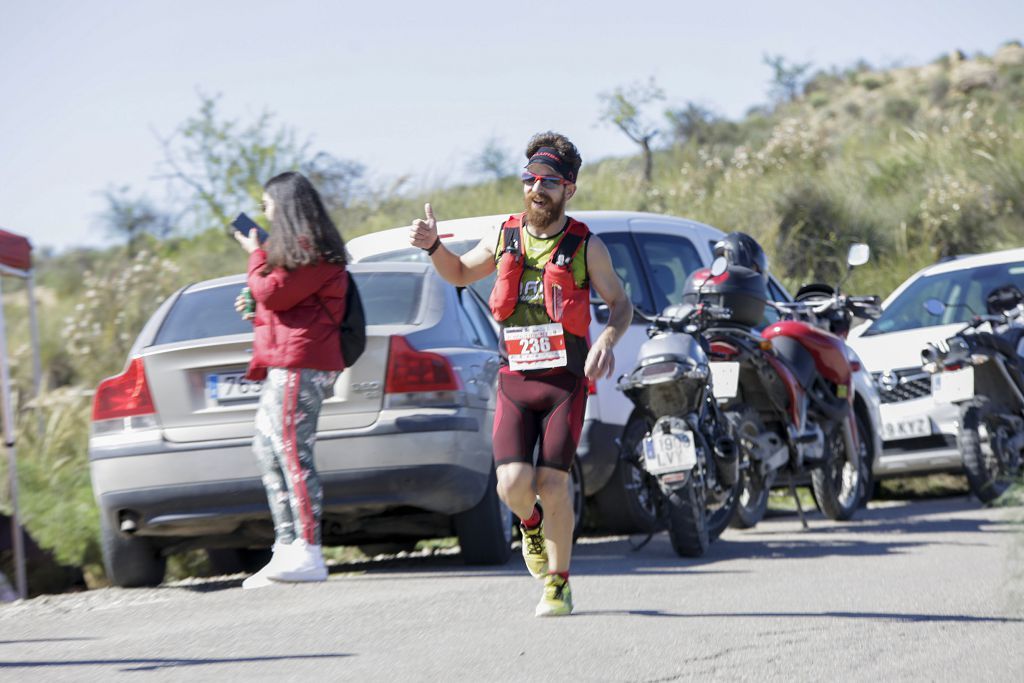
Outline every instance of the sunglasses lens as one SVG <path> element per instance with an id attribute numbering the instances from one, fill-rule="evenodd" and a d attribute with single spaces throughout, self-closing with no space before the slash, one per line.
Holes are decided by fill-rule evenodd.
<path id="1" fill-rule="evenodd" d="M 548 189 L 555 189 L 561 185 L 561 179 L 557 178 L 549 177 L 541 178 L 541 184 L 543 188 Z"/>

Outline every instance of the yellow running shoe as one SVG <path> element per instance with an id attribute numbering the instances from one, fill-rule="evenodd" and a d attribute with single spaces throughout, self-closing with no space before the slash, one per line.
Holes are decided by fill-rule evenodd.
<path id="1" fill-rule="evenodd" d="M 541 524 L 533 529 L 527 529 L 520 524 L 522 540 L 522 552 L 525 563 L 531 575 L 538 580 L 546 575 L 548 568 L 548 559 L 545 541 Z"/>
<path id="2" fill-rule="evenodd" d="M 573 607 L 571 590 L 567 579 L 563 578 L 557 574 L 547 574 L 544 580 L 544 589 L 542 597 L 535 610 L 535 615 L 539 617 L 550 616 L 565 616 L 571 614 Z"/>

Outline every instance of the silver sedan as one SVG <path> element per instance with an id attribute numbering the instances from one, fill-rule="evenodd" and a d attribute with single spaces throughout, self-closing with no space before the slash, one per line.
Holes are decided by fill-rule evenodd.
<path id="1" fill-rule="evenodd" d="M 512 516 L 496 495 L 491 446 L 495 380 L 499 364 L 496 333 L 485 303 L 470 289 L 458 289 L 443 282 L 429 265 L 417 263 L 353 264 L 350 269 L 360 289 L 367 318 L 367 349 L 357 364 L 340 375 L 334 397 L 324 402 L 319 423 L 316 464 L 324 486 L 323 536 L 326 544 L 411 546 L 423 538 L 457 535 L 467 563 L 502 564 L 510 557 Z M 112 583 L 121 586 L 155 585 L 163 579 L 167 554 L 198 547 L 209 548 L 221 564 L 251 565 L 274 538 L 268 507 L 251 445 L 260 384 L 243 379 L 252 346 L 251 324 L 241 321 L 232 306 L 245 278 L 239 275 L 188 285 L 164 302 L 144 327 L 133 347 L 124 372 L 101 383 L 96 392 L 89 452 L 92 484 L 101 513 L 103 557 Z"/>

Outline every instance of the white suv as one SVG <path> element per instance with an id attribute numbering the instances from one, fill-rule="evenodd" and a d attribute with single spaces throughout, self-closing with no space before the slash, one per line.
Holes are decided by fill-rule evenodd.
<path id="1" fill-rule="evenodd" d="M 607 246 L 614 267 L 635 307 L 649 314 L 660 312 L 671 303 L 680 303 L 688 274 L 711 263 L 713 246 L 725 234 L 713 227 L 687 219 L 651 213 L 612 211 L 580 211 L 570 214 L 587 225 Z M 614 532 L 651 531 L 657 524 L 653 502 L 646 499 L 646 488 L 639 485 L 637 469 L 619 463 L 619 439 L 634 407 L 615 386 L 618 376 L 633 369 L 641 344 L 646 341 L 648 323 L 638 316 L 615 348 L 615 372 L 613 378 L 597 381 L 588 397 L 582 435 L 578 451 L 584 493 L 595 505 L 601 527 Z M 399 227 L 353 238 L 346 244 L 354 261 L 426 260 L 425 251 L 408 246 L 409 227 Z M 476 245 L 488 232 L 508 218 L 508 214 L 440 221 L 437 230 L 447 248 L 461 254 Z M 877 425 L 877 399 L 866 372 L 859 372 L 855 384 L 866 424 Z M 595 298 L 592 302 L 591 338 L 596 338 L 608 320 L 606 304 Z M 793 297 L 773 278 L 769 284 L 771 298 L 788 302 Z M 487 300 L 495 275 L 472 285 Z M 875 440 L 869 445 L 871 457 L 877 451 Z"/>
<path id="2" fill-rule="evenodd" d="M 939 342 L 956 333 L 974 313 L 985 313 L 985 296 L 997 287 L 1012 283 L 1024 290 L 1024 248 L 979 255 L 960 257 L 927 267 L 910 277 L 883 302 L 881 317 L 851 331 L 848 341 L 874 375 L 881 400 L 883 451 L 875 464 L 874 474 L 881 477 L 959 470 L 962 462 L 956 444 L 958 408 L 950 403 L 937 404 L 931 394 L 931 377 L 921 368 L 921 351 L 930 342 Z M 949 305 L 940 317 L 925 311 L 924 302 L 932 297 Z"/>

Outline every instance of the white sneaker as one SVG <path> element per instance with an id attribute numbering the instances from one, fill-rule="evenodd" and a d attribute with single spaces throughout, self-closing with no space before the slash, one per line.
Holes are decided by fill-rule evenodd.
<path id="1" fill-rule="evenodd" d="M 266 575 L 267 579 L 277 582 L 321 582 L 327 579 L 328 574 L 320 545 L 311 545 L 300 539 L 295 541 L 290 546 L 285 546 L 281 562 L 276 564 Z"/>
<path id="2" fill-rule="evenodd" d="M 243 581 L 242 586 L 243 589 L 251 589 L 260 588 L 271 585 L 273 583 L 268 577 L 269 574 L 277 571 L 278 566 L 282 564 L 289 545 L 280 543 L 274 543 L 272 550 L 272 558 L 266 565 L 257 572 Z"/>

